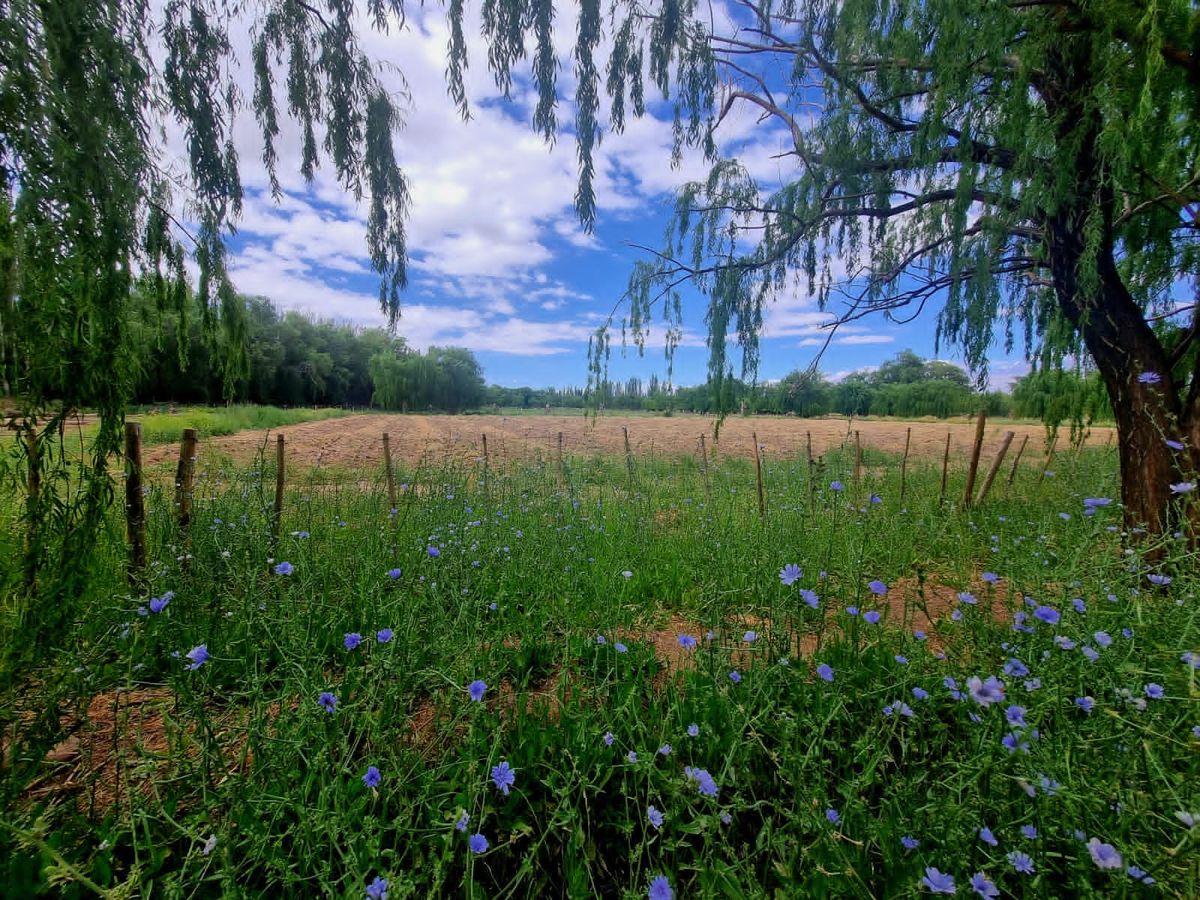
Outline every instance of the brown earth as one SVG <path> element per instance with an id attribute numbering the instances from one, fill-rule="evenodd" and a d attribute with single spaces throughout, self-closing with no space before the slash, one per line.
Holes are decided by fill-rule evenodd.
<path id="1" fill-rule="evenodd" d="M 288 462 L 301 466 L 377 467 L 382 461 L 382 433 L 389 432 L 393 458 L 411 465 L 427 459 L 441 462 L 456 458 L 467 463 L 483 458 L 483 435 L 487 435 L 488 455 L 494 465 L 512 459 L 555 458 L 561 432 L 564 452 L 578 455 L 623 454 L 626 428 L 634 457 L 698 455 L 703 434 L 711 459 L 752 457 L 755 433 L 767 459 L 804 456 L 809 435 L 816 456 L 853 442 L 857 430 L 863 447 L 900 455 L 904 451 L 907 429 L 911 428 L 911 455 L 922 458 L 941 458 L 949 432 L 952 460 L 968 457 L 976 426 L 962 419 L 945 421 L 849 420 L 843 418 L 731 417 L 722 425 L 719 440 L 713 440 L 713 417 L 690 415 L 667 417 L 603 415 L 595 419 L 555 415 L 499 416 L 404 415 L 368 414 L 280 427 L 272 431 L 250 431 L 200 442 L 199 463 L 214 450 L 239 462 L 249 462 L 259 453 L 273 455 L 275 434 L 285 435 Z M 1040 464 L 1045 451 L 1045 428 L 1039 424 L 987 424 L 982 457 L 990 460 L 1007 430 L 1015 431 L 1013 452 L 1029 437 L 1023 461 Z M 146 450 L 145 459 L 149 465 L 172 463 L 179 457 L 177 447 L 163 446 Z M 1094 427 L 1087 439 L 1088 446 L 1103 446 L 1111 440 L 1112 428 Z"/>

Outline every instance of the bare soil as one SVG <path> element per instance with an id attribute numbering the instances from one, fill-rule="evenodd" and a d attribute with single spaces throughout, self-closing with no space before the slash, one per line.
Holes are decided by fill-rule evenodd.
<path id="1" fill-rule="evenodd" d="M 338 466 L 350 468 L 377 467 L 382 461 L 382 433 L 389 432 L 393 459 L 411 465 L 424 460 L 469 462 L 483 458 L 483 435 L 487 436 L 488 460 L 500 464 L 510 459 L 555 458 L 561 432 L 564 453 L 580 455 L 617 455 L 625 453 L 625 428 L 634 457 L 700 455 L 700 435 L 704 435 L 710 460 L 753 457 L 755 434 L 766 459 L 804 456 L 810 434 L 815 457 L 845 445 L 853 446 L 858 431 L 863 448 L 903 454 L 907 432 L 911 428 L 910 454 L 915 458 L 941 458 L 948 433 L 951 437 L 951 459 L 958 460 L 969 456 L 975 425 L 965 420 L 848 420 L 844 418 L 730 417 L 722 426 L 718 440 L 713 440 L 713 417 L 689 415 L 666 417 L 604 415 L 594 419 L 577 416 L 478 416 L 370 414 L 286 426 L 270 431 L 250 431 L 200 442 L 200 464 L 214 452 L 242 463 L 261 453 L 271 457 L 276 433 L 285 436 L 288 463 L 304 467 Z M 1007 430 L 1016 433 L 1011 452 L 1015 454 L 1025 436 L 1030 437 L 1022 461 L 1037 465 L 1045 455 L 1045 430 L 1041 425 L 998 423 L 986 426 L 982 459 L 990 460 Z M 178 459 L 178 448 L 163 446 L 146 450 L 145 460 L 150 465 L 172 463 Z M 1113 428 L 1094 427 L 1085 442 L 1090 446 L 1103 446 L 1111 440 Z"/>

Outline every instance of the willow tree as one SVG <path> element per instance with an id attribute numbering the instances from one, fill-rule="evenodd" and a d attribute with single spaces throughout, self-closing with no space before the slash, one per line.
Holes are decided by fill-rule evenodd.
<path id="1" fill-rule="evenodd" d="M 8 423 L 26 434 L 18 446 L 37 449 L 23 457 L 5 454 L 4 474 L 24 485 L 44 476 L 41 491 L 30 493 L 26 581 L 35 589 L 39 564 L 57 578 L 51 589 L 61 598 L 72 597 L 113 491 L 108 462 L 120 446 L 124 412 L 134 384 L 129 315 L 133 280 L 144 279 L 162 304 L 186 312 L 188 291 L 196 290 L 213 340 L 224 335 L 226 381 L 232 386 L 245 369 L 244 315 L 226 271 L 226 238 L 241 209 L 243 191 L 233 133 L 248 104 L 263 133 L 263 157 L 274 184 L 280 115 L 289 114 L 301 125 L 300 171 L 311 180 L 319 163 L 330 164 L 342 186 L 369 204 L 367 251 L 380 279 L 380 303 L 394 321 L 404 280 L 406 185 L 393 151 L 398 109 L 360 47 L 354 4 L 263 0 L 252 7 L 218 0 L 172 0 L 152 8 L 148 0 L 0 0 L 0 262 L 0 357 L 3 391 L 16 404 Z M 81 408 L 99 412 L 99 432 L 87 452 L 81 476 L 64 444 L 63 422 Z M 401 11 L 399 2 L 371 0 L 367 10 L 380 28 Z M 186 158 L 177 161 L 163 150 L 165 129 L 181 134 Z M 251 58 L 239 59 L 232 36 L 250 27 L 254 36 Z M 252 97 L 239 88 L 239 72 L 254 74 Z M 47 602 L 39 610 L 69 616 L 69 605 Z M 190 257 L 198 273 L 193 282 L 184 264 Z"/>
<path id="2" fill-rule="evenodd" d="M 707 293 L 711 375 L 725 375 L 727 336 L 734 331 L 753 370 L 765 305 L 782 291 L 807 290 L 829 314 L 833 328 L 872 315 L 908 321 L 924 310 L 935 316 L 938 341 L 958 345 L 977 376 L 985 377 L 989 348 L 1022 338 L 1030 355 L 1046 366 L 1089 353 L 1104 382 L 1118 427 L 1123 499 L 1128 522 L 1157 532 L 1173 527 L 1187 498 L 1173 495 L 1170 485 L 1195 480 L 1200 463 L 1200 307 L 1189 297 L 1197 275 L 1200 198 L 1200 15 L 1187 0 L 1143 4 L 1120 0 L 768 0 L 736 4 L 725 27 L 706 4 L 671 1 L 650 12 L 638 3 L 616 26 L 607 84 L 616 101 L 625 85 L 625 62 L 647 53 L 663 89 L 674 72 L 677 138 L 705 147 L 714 163 L 707 179 L 682 190 L 664 247 L 634 272 L 625 324 L 639 337 L 661 301 L 671 331 L 680 325 L 677 286 L 689 281 Z M 759 124 L 782 133 L 795 173 L 768 191 L 735 159 L 715 153 L 723 121 L 740 106 L 760 114 Z M 614 126 L 620 126 L 622 105 L 614 102 Z M 593 359 L 607 349 L 602 335 Z"/>

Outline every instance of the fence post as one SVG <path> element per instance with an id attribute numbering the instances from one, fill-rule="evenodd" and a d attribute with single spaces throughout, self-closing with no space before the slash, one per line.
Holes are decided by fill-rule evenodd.
<path id="1" fill-rule="evenodd" d="M 279 539 L 284 498 L 285 474 L 285 437 L 281 434 L 277 434 L 276 467 L 276 485 L 273 512 L 272 527 L 272 538 L 276 543 Z"/>
<path id="2" fill-rule="evenodd" d="M 1029 440 L 1029 435 L 1025 434 L 1022 442 L 1015 457 L 1007 482 L 1008 487 L 1013 484 L 1017 471 L 1019 462 L 1026 446 Z"/>
<path id="3" fill-rule="evenodd" d="M 390 446 L 390 433 L 384 432 L 382 436 L 386 481 L 389 504 L 389 516 L 392 516 L 392 511 L 397 509 L 397 502 L 392 458 Z"/>
<path id="4" fill-rule="evenodd" d="M 964 491 L 962 505 L 966 509 L 970 504 L 977 474 L 986 423 L 986 416 L 983 410 L 980 410 L 977 415 L 975 436 L 966 484 Z"/>
<path id="5" fill-rule="evenodd" d="M 941 484 L 939 496 L 939 506 L 943 505 L 946 491 L 951 439 L 951 434 L 948 430 L 945 446 L 941 479 Z"/>
<path id="6" fill-rule="evenodd" d="M 911 436 L 911 427 L 907 427 L 906 440 L 904 454 L 902 459 L 900 499 L 902 504 L 904 499 L 906 490 L 906 476 L 907 462 L 909 455 Z"/>
<path id="7" fill-rule="evenodd" d="M 128 578 L 132 587 L 139 588 L 146 563 L 145 526 L 145 509 L 142 488 L 141 423 L 127 422 L 125 426 L 126 496 L 127 535 L 130 546 L 130 556 L 128 568 Z"/>
<path id="8" fill-rule="evenodd" d="M 982 504 L 1002 464 L 1004 457 L 1010 446 L 1015 436 L 1015 432 L 1009 431 L 1004 436 L 1002 444 L 974 501 L 976 505 Z"/>
<path id="9" fill-rule="evenodd" d="M 25 538 L 25 585 L 29 597 L 36 597 L 39 568 L 40 540 L 40 522 L 41 446 L 35 422 L 27 419 L 25 423 L 24 433 L 28 462 L 26 507 L 27 519 Z"/>
<path id="10" fill-rule="evenodd" d="M 758 506 L 759 510 L 760 520 L 765 523 L 765 500 L 760 447 L 757 437 L 756 432 L 752 432 L 754 444 L 756 473 Z"/>
<path id="11" fill-rule="evenodd" d="M 702 432 L 699 437 L 700 444 L 702 469 L 705 485 L 706 497 L 710 496 L 710 487 L 709 472 L 707 456 L 706 439 L 705 434 Z"/>
<path id="12" fill-rule="evenodd" d="M 856 485 L 861 481 L 862 471 L 862 452 L 860 432 L 857 428 L 854 432 L 855 446 L 855 454 L 854 473 L 853 475 Z"/>
<path id="13" fill-rule="evenodd" d="M 814 460 L 812 446 L 811 430 L 806 431 L 807 455 L 807 466 L 809 493 L 809 508 L 811 511 L 815 498 L 814 465 Z"/>
<path id="14" fill-rule="evenodd" d="M 481 433 L 482 442 L 483 462 L 483 487 L 485 495 L 488 493 L 489 467 L 489 458 L 486 433 Z"/>
<path id="15" fill-rule="evenodd" d="M 563 432 L 559 431 L 557 435 L 557 458 L 559 478 L 561 483 L 566 484 L 565 474 L 563 455 L 563 445 L 564 439 Z"/>
<path id="16" fill-rule="evenodd" d="M 634 473 L 633 459 L 628 429 L 628 426 L 622 426 L 624 437 L 624 443 L 626 458 L 630 490 L 632 490 Z"/>
<path id="17" fill-rule="evenodd" d="M 178 524 L 181 541 L 186 546 L 190 539 L 190 525 L 192 514 L 195 464 L 197 451 L 197 433 L 195 429 L 187 428 L 183 432 L 175 480 L 176 492 L 176 503 L 178 510 Z"/>
<path id="18" fill-rule="evenodd" d="M 1045 471 L 1049 470 L 1049 468 L 1053 461 L 1057 439 L 1057 430 L 1048 442 L 1043 466 L 1042 479 L 1044 482 Z"/>

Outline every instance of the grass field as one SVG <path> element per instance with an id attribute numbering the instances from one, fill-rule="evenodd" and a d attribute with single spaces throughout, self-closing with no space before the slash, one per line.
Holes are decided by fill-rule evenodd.
<path id="1" fill-rule="evenodd" d="M 768 455 L 761 520 L 752 463 L 723 455 L 705 476 L 692 457 L 639 456 L 631 477 L 621 456 L 567 454 L 561 470 L 553 456 L 403 465 L 396 508 L 390 510 L 378 465 L 353 474 L 352 484 L 292 482 L 277 543 L 270 536 L 273 470 L 244 465 L 201 472 L 190 544 L 180 538 L 168 485 L 149 489 L 152 571 L 144 594 L 127 589 L 121 521 L 98 537 L 88 591 L 52 656 L 6 677 L 0 781 L 0 895 L 163 896 L 506 897 L 912 897 L 933 892 L 988 896 L 1200 896 L 1200 621 L 1196 559 L 1176 540 L 1153 565 L 1119 527 L 1114 454 L 1101 447 L 1060 456 L 1052 478 L 1026 469 L 979 509 L 959 510 L 963 475 L 956 471 L 940 506 L 938 460 L 914 460 L 902 500 L 896 459 L 876 449 L 863 484 L 852 482 L 853 453 L 830 447 L 819 470 L 782 451 Z"/>

